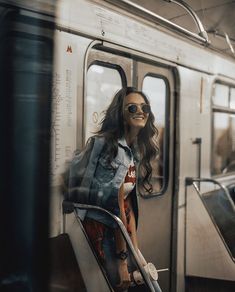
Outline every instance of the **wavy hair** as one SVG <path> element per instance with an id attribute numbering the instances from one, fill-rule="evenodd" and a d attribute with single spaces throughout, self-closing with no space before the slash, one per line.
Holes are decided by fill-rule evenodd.
<path id="1" fill-rule="evenodd" d="M 145 101 L 146 105 L 150 103 L 147 97 L 143 92 L 139 91 L 132 87 L 126 87 L 119 90 L 115 95 L 111 103 L 107 109 L 104 117 L 101 123 L 101 128 L 96 134 L 104 136 L 107 142 L 107 146 L 106 150 L 110 161 L 117 155 L 118 144 L 118 140 L 124 136 L 125 132 L 123 110 L 124 100 L 126 96 L 132 93 L 136 93 L 141 95 Z M 155 119 L 151 110 L 145 126 L 145 127 L 140 130 L 136 140 L 137 144 L 138 154 L 140 159 L 139 170 L 139 181 L 142 187 L 150 194 L 153 190 L 151 182 L 152 172 L 151 160 L 156 157 L 159 153 L 159 149 L 157 144 L 156 139 L 158 135 L 158 130 L 154 123 Z"/>

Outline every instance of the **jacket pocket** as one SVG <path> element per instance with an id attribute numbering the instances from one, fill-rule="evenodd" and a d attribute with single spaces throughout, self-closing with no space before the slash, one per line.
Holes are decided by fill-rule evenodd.
<path id="1" fill-rule="evenodd" d="M 95 178 L 101 183 L 106 183 L 111 181 L 114 177 L 116 173 L 118 167 L 118 163 L 115 160 L 110 163 L 108 161 L 105 157 L 101 157 L 98 162 L 97 167 L 95 173 Z"/>

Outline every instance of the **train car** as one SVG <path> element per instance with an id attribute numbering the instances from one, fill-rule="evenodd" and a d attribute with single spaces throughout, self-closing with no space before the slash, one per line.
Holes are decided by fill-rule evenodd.
<path id="1" fill-rule="evenodd" d="M 53 237 L 62 231 L 62 214 L 60 206 L 63 198 L 58 196 L 59 178 L 66 164 L 70 160 L 75 149 L 82 149 L 89 136 L 98 129 L 103 113 L 115 92 L 123 86 L 134 86 L 145 92 L 150 99 L 160 134 L 159 144 L 161 148 L 160 158 L 154 166 L 161 165 L 161 172 L 156 173 L 154 179 L 154 195 L 139 196 L 140 220 L 138 230 L 140 248 L 147 260 L 153 263 L 159 271 L 159 281 L 162 291 L 231 291 L 235 278 L 234 251 L 234 199 L 233 194 L 234 172 L 234 132 L 235 66 L 234 57 L 222 54 L 213 48 L 200 20 L 196 16 L 200 30 L 199 34 L 187 31 L 178 25 L 174 27 L 156 14 L 131 1 L 58 1 L 55 41 L 55 59 L 53 95 L 52 142 L 52 212 L 51 231 Z M 89 291 L 94 291 L 92 280 L 92 272 L 83 274 Z M 224 186 L 230 186 L 230 191 L 223 190 Z"/>
<path id="2" fill-rule="evenodd" d="M 104 292 L 112 290 L 99 263 L 93 253 L 79 218 L 64 203 L 61 178 L 73 156 L 74 150 L 81 150 L 90 136 L 98 129 L 107 107 L 116 91 L 124 86 L 133 86 L 142 91 L 149 97 L 159 133 L 158 141 L 160 149 L 160 154 L 157 160 L 152 162 L 154 191 L 152 195 L 144 194 L 138 195 L 139 205 L 139 216 L 138 235 L 141 251 L 148 262 L 153 263 L 158 272 L 158 282 L 163 292 L 172 292 L 235 291 L 235 217 L 234 213 L 235 187 L 235 135 L 235 63 L 232 42 L 228 35 L 224 34 L 225 44 L 231 52 L 223 51 L 212 43 L 216 33 L 209 35 L 195 11 L 188 5 L 190 1 L 157 1 L 155 12 L 149 9 L 150 1 L 108 0 L 58 0 L 55 9 L 56 16 L 54 38 L 53 74 L 50 129 L 51 133 L 50 182 L 50 228 L 49 237 L 51 242 L 53 257 L 57 261 L 55 269 L 50 272 L 49 290 L 54 292 L 65 291 L 75 291 Z M 156 13 L 162 2 L 167 12 L 173 5 L 177 5 L 191 17 L 196 29 L 189 30 Z M 146 286 L 132 287 L 133 291 L 154 291 L 145 278 Z M 22 8 L 34 18 L 30 4 Z M 57 262 L 62 259 L 63 272 L 56 270 L 61 263 Z M 41 9 L 39 15 L 48 16 Z M 235 3 L 230 3 L 232 9 Z"/>

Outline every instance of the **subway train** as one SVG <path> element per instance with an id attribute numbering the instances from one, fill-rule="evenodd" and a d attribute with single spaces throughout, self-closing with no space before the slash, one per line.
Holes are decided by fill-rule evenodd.
<path id="1" fill-rule="evenodd" d="M 1 128 L 6 140 L 1 146 L 1 153 L 5 153 L 0 173 L 6 178 L 1 188 L 2 222 L 8 218 L 8 225 L 4 224 L 2 231 L 6 240 L 0 253 L 4 260 L 0 272 L 2 287 L 19 284 L 34 288 L 23 291 L 79 291 L 100 292 L 113 291 L 98 260 L 94 255 L 80 219 L 74 211 L 76 204 L 65 201 L 62 190 L 62 177 L 76 150 L 81 150 L 90 136 L 98 130 L 106 109 L 117 90 L 126 86 L 132 86 L 144 92 L 149 98 L 159 133 L 158 140 L 160 155 L 156 161 L 152 161 L 153 173 L 152 180 L 154 190 L 152 194 L 138 194 L 139 212 L 138 238 L 141 252 L 148 263 L 152 263 L 157 271 L 159 284 L 163 292 L 202 292 L 207 291 L 230 292 L 235 290 L 235 66 L 233 40 L 225 33 L 221 38 L 228 51 L 213 42 L 219 38 L 205 27 L 190 3 L 197 1 L 151 1 L 107 0 L 60 0 L 56 1 L 37 1 L 37 7 L 31 1 L 0 1 L 1 19 L 6 25 L 1 34 L 7 41 L 1 42 L 1 84 L 4 101 Z M 161 10 L 170 12 L 172 5 L 185 11 L 178 24 L 159 14 Z M 150 276 L 139 268 L 144 284 L 132 287 L 133 291 L 155 291 L 149 281 Z M 182 24 L 187 17 L 193 23 L 188 30 Z M 143 3 L 156 5 L 156 11 L 152 10 Z M 32 260 L 21 264 L 26 256 Z M 14 256 L 8 261 L 13 249 Z M 23 248 L 23 257 L 18 255 Z"/>

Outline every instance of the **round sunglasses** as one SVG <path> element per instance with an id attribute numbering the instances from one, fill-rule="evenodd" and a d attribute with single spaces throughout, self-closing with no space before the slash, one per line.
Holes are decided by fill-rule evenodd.
<path id="1" fill-rule="evenodd" d="M 128 109 L 129 113 L 136 113 L 139 106 L 143 112 L 144 113 L 148 114 L 149 112 L 150 114 L 151 109 L 150 105 L 146 104 L 136 105 L 138 104 L 131 104 L 127 106 L 127 111 Z"/>

